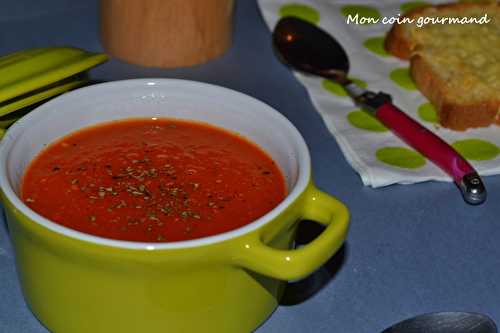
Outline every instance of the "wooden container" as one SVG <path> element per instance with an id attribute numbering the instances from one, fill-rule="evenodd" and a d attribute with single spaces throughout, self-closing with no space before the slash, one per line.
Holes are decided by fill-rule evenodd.
<path id="1" fill-rule="evenodd" d="M 203 63 L 224 53 L 231 45 L 234 0 L 101 0 L 101 37 L 103 46 L 108 54 L 130 63 L 147 66 L 169 68 L 190 66 Z"/>

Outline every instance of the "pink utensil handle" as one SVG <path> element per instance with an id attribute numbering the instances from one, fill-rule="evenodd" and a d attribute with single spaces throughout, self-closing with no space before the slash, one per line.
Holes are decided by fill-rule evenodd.
<path id="1" fill-rule="evenodd" d="M 390 102 L 388 102 L 377 108 L 375 115 L 378 119 L 404 141 L 430 160 L 434 163 L 454 179 L 455 183 L 460 186 L 464 176 L 476 172 L 472 166 L 452 147 L 436 135 L 412 119 Z"/>

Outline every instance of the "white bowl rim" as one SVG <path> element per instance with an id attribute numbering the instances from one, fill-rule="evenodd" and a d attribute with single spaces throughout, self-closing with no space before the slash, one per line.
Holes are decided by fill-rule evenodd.
<path id="1" fill-rule="evenodd" d="M 20 119 L 10 127 L 0 143 L 0 186 L 6 197 L 19 212 L 43 227 L 52 231 L 74 239 L 99 245 L 124 249 L 141 250 L 158 250 L 190 248 L 214 244 L 229 240 L 251 232 L 259 228 L 275 218 L 296 200 L 307 187 L 310 179 L 310 172 L 311 166 L 309 150 L 302 136 L 295 126 L 282 114 L 267 104 L 255 98 L 235 90 L 217 85 L 191 80 L 163 78 L 142 78 L 104 82 L 80 88 L 61 95 L 39 106 Z M 81 232 L 58 224 L 38 214 L 25 205 L 16 194 L 8 179 L 7 170 L 7 157 L 14 142 L 29 126 L 30 122 L 36 121 L 38 117 L 43 116 L 44 111 L 51 108 L 53 103 L 59 103 L 72 96 L 86 94 L 98 89 L 104 90 L 109 87 L 153 85 L 172 82 L 177 85 L 196 86 L 201 89 L 217 89 L 224 93 L 234 95 L 260 105 L 259 112 L 263 112 L 287 127 L 300 154 L 297 159 L 299 165 L 297 181 L 284 200 L 266 214 L 250 223 L 239 228 L 211 236 L 189 240 L 160 243 L 154 242 L 140 242 L 110 239 Z"/>

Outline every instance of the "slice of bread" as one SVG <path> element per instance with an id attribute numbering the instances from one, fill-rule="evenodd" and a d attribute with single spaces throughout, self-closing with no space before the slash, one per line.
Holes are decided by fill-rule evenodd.
<path id="1" fill-rule="evenodd" d="M 464 130 L 468 128 L 489 126 L 494 123 L 500 124 L 500 3 L 456 3 L 421 7 L 409 12 L 404 16 L 413 19 L 413 23 L 395 24 L 389 32 L 385 42 L 386 50 L 397 57 L 410 60 L 410 72 L 418 88 L 431 102 L 436 107 L 441 125 L 454 130 Z M 490 22 L 483 24 L 472 23 L 464 24 L 455 23 L 439 24 L 425 24 L 418 28 L 417 24 L 426 18 L 453 18 L 466 19 L 475 18 L 479 21 L 485 14 Z"/>

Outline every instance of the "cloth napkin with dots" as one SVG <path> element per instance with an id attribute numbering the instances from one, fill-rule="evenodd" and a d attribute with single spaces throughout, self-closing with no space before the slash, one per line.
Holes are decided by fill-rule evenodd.
<path id="1" fill-rule="evenodd" d="M 386 53 L 383 46 L 385 36 L 391 26 L 382 22 L 423 4 L 439 3 L 444 1 L 429 1 L 361 0 L 355 1 L 317 0 L 257 0 L 268 27 L 272 30 L 279 19 L 285 16 L 294 16 L 304 19 L 317 25 L 334 36 L 344 47 L 349 57 L 351 66 L 350 77 L 361 86 L 376 92 L 381 91 L 391 94 L 395 105 L 450 144 L 468 160 L 481 175 L 500 174 L 500 130 L 495 126 L 458 132 L 449 130 L 439 126 L 435 109 L 416 88 L 409 74 L 409 63 L 394 57 Z M 348 162 L 359 174 L 365 186 L 380 187 L 397 183 L 408 184 L 432 180 L 441 181 L 453 180 L 430 161 L 400 140 L 371 115 L 357 108 L 341 86 L 331 81 L 309 76 L 296 72 L 296 77 L 306 88 L 316 109 L 321 115 L 327 127 L 335 138 Z M 347 23 L 349 15 L 356 16 L 373 19 L 363 19 L 365 24 Z"/>

